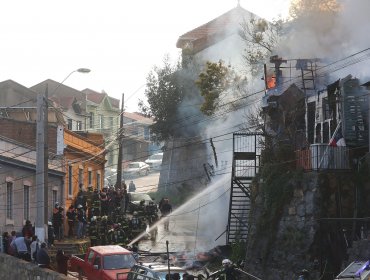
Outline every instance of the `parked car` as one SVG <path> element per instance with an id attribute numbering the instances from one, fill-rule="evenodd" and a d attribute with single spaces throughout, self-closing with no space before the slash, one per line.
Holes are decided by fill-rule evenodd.
<path id="1" fill-rule="evenodd" d="M 153 202 L 154 204 L 154 200 L 146 193 L 142 193 L 130 192 L 128 194 L 129 199 L 128 210 L 129 212 L 133 212 L 139 210 L 140 208 L 140 203 L 143 199 L 145 202 L 145 206 L 149 205 L 149 202 Z"/>
<path id="2" fill-rule="evenodd" d="M 157 153 L 152 155 L 144 162 L 147 163 L 149 165 L 152 170 L 160 170 L 162 165 L 163 153 Z"/>
<path id="3" fill-rule="evenodd" d="M 128 275 L 128 280 L 145 279 L 150 279 L 165 280 L 166 274 L 168 274 L 168 265 L 163 263 L 142 263 L 138 264 L 135 264 L 132 268 Z M 183 275 L 187 271 L 179 267 L 174 266 L 170 266 L 170 271 L 171 275 L 175 273 L 179 273 L 181 280 Z"/>
<path id="4" fill-rule="evenodd" d="M 80 280 L 83 277 L 87 277 L 87 279 L 110 280 L 123 279 L 127 279 L 128 273 L 135 264 L 136 262 L 132 252 L 123 248 L 123 247 L 116 245 L 108 245 L 104 246 L 94 246 L 89 248 L 85 254 L 76 255 L 72 255 L 70 259 L 70 264 L 69 271 L 78 272 Z"/>
<path id="5" fill-rule="evenodd" d="M 123 174 L 124 178 L 129 178 L 142 175 L 148 175 L 150 170 L 150 166 L 144 162 L 132 162 L 128 164 L 127 169 L 126 167 L 123 171 Z"/>

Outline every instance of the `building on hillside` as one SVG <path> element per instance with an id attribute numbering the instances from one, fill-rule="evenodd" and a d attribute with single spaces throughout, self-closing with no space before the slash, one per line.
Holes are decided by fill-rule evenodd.
<path id="1" fill-rule="evenodd" d="M 29 146 L 6 137 L 0 136 L 0 149 L 1 153 L 0 158 L 0 179 L 2 187 L 0 189 L 0 202 L 2 206 L 0 209 L 0 232 L 13 231 L 20 232 L 26 220 L 30 220 L 35 225 L 37 208 L 36 161 L 36 151 L 34 146 Z M 52 210 L 56 202 L 60 202 L 64 200 L 64 178 L 65 176 L 64 167 L 61 159 L 49 159 L 48 174 L 48 217 L 51 222 Z M 0 127 L 10 129 L 9 124 L 7 125 L 2 123 Z"/>
<path id="2" fill-rule="evenodd" d="M 61 111 L 65 122 L 68 129 L 74 131 L 84 131 L 86 127 L 86 99 L 85 94 L 77 90 L 55 81 L 49 79 L 31 87 L 30 89 L 38 93 L 43 93 L 47 90 L 49 100 L 53 102 L 52 106 L 53 106 Z"/>
<path id="3" fill-rule="evenodd" d="M 266 94 L 263 98 L 263 110 L 266 117 L 267 131 L 281 141 L 291 141 L 297 152 L 297 165 L 307 170 L 346 170 L 357 168 L 353 163 L 358 163 L 368 150 L 369 142 L 369 109 L 368 100 L 369 90 L 367 83 L 361 84 L 360 80 L 349 75 L 335 81 L 330 81 L 328 75 L 323 75 L 325 68 L 319 59 L 306 59 L 284 60 L 275 56 L 271 58 L 273 76 L 267 74 L 265 78 L 266 82 Z"/>
<path id="4" fill-rule="evenodd" d="M 64 179 L 63 192 L 60 196 L 60 204 L 64 206 L 69 206 L 73 201 L 79 189 L 79 184 L 82 183 L 86 187 L 91 186 L 96 188 L 100 188 L 104 185 L 105 146 L 104 139 L 102 135 L 98 133 L 84 133 L 80 132 L 80 135 L 69 130 L 65 126 L 62 112 L 52 106 L 49 106 L 47 135 L 49 156 L 49 161 L 56 158 L 60 160 L 63 171 L 66 175 Z M 37 93 L 11 80 L 8 80 L 0 83 L 0 98 L 2 105 L 0 108 L 0 135 L 31 147 L 36 147 L 36 126 L 37 114 L 36 101 Z"/>
<path id="5" fill-rule="evenodd" d="M 110 96 L 104 92 L 100 93 L 89 89 L 85 89 L 81 91 L 86 95 L 86 111 L 88 118 L 86 124 L 86 131 L 100 133 L 104 136 L 105 142 L 107 163 L 105 167 L 111 169 L 117 169 L 119 146 L 118 137 L 120 122 L 120 101 Z"/>
<path id="6" fill-rule="evenodd" d="M 230 65 L 238 70 L 242 70 L 243 68 L 242 52 L 245 48 L 245 44 L 239 34 L 241 28 L 241 24 L 248 21 L 252 18 L 259 18 L 256 15 L 244 9 L 238 4 L 236 7 L 214 19 L 194 29 L 187 32 L 179 37 L 175 47 L 182 49 L 182 56 L 183 66 L 186 66 L 189 62 L 194 62 L 199 65 L 205 65 L 206 61 L 217 62 L 222 59 L 227 65 Z"/>
<path id="7" fill-rule="evenodd" d="M 243 51 L 245 48 L 245 44 L 240 36 L 241 24 L 248 21 L 252 18 L 259 18 L 257 16 L 238 5 L 236 7 L 204 24 L 193 29 L 183 34 L 177 40 L 176 47 L 181 49 L 182 53 L 182 67 L 185 69 L 192 64 L 200 66 L 200 69 L 204 69 L 206 62 L 212 62 L 216 63 L 221 60 L 236 71 L 240 73 L 243 69 Z M 197 127 L 198 122 L 192 120 L 192 131 L 195 131 L 192 136 L 188 139 L 184 136 L 168 140 L 164 145 L 164 152 L 159 187 L 163 189 L 168 187 L 181 186 L 188 184 L 192 186 L 200 186 L 204 185 L 209 181 L 210 171 L 213 167 L 213 155 L 209 153 L 209 148 L 201 138 L 204 128 Z M 184 120 L 189 119 L 189 115 L 178 118 Z M 182 131 L 190 129 L 182 125 Z M 199 114 L 198 110 L 195 114 Z"/>
<path id="8" fill-rule="evenodd" d="M 153 124 L 153 120 L 149 118 L 145 117 L 138 113 L 124 112 L 123 125 L 123 161 L 145 161 L 150 154 L 151 154 L 152 144 L 150 140 L 150 125 Z"/>

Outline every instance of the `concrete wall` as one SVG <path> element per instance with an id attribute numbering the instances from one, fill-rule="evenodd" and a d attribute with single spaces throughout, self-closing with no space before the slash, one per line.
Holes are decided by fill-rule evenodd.
<path id="1" fill-rule="evenodd" d="M 76 278 L 69 277 L 51 270 L 39 268 L 36 264 L 30 263 L 16 258 L 5 254 L 0 253 L 0 279 L 19 279 L 28 280 L 26 279 L 33 280 L 70 280 Z"/>

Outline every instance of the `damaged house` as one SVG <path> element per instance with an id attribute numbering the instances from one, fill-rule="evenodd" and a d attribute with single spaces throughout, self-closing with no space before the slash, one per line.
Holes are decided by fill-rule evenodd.
<path id="1" fill-rule="evenodd" d="M 260 178 L 254 182 L 251 197 L 253 220 L 251 220 L 246 258 L 246 266 L 252 274 L 259 275 L 262 279 L 294 279 L 303 268 L 309 270 L 311 279 L 332 279 L 353 261 L 368 259 L 370 230 L 370 225 L 368 205 L 370 200 L 370 184 L 367 159 L 369 147 L 369 104 L 368 99 L 370 83 L 349 75 L 339 79 L 330 77 L 331 72 L 320 59 L 304 59 L 286 60 L 275 56 L 270 59 L 271 65 L 265 67 L 265 79 L 266 91 L 262 101 L 262 109 L 266 133 L 271 136 L 273 147 L 284 144 L 289 146 L 289 151 L 295 151 L 288 159 L 275 162 L 265 178 L 260 173 Z M 274 176 L 270 176 L 271 170 L 275 171 Z M 284 170 L 273 166 L 284 166 Z M 280 275 L 275 278 L 271 275 Z"/>

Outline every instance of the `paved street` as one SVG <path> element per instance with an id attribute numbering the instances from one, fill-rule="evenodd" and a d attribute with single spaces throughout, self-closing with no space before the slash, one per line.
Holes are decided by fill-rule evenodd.
<path id="1" fill-rule="evenodd" d="M 159 178 L 160 173 L 157 170 L 156 172 L 152 172 L 145 176 L 142 176 L 126 180 L 126 181 L 127 186 L 132 179 L 136 186 L 136 192 L 154 192 L 157 190 Z"/>

